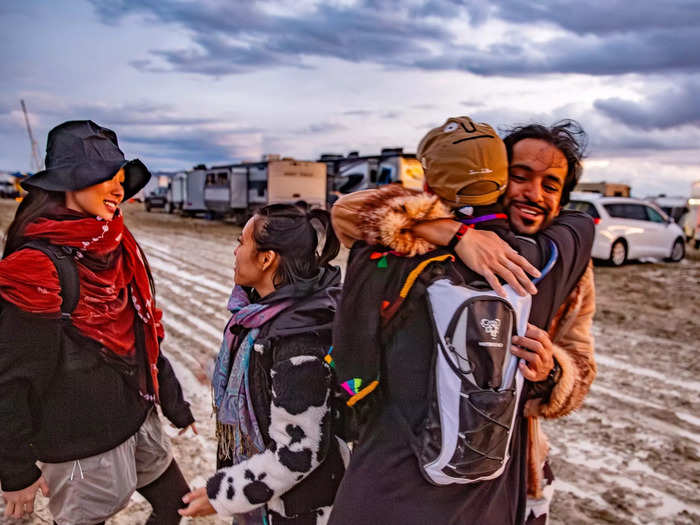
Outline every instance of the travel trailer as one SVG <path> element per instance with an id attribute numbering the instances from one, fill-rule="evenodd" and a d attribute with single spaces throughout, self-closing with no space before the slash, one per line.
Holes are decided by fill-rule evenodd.
<path id="1" fill-rule="evenodd" d="M 166 205 L 166 210 L 170 213 L 176 210 L 180 211 L 185 215 L 194 215 L 198 213 L 203 213 L 207 211 L 204 199 L 204 185 L 206 174 L 206 167 L 201 165 L 188 172 L 179 172 L 174 176 L 168 193 Z"/>
<path id="2" fill-rule="evenodd" d="M 422 167 L 414 154 L 404 153 L 402 148 L 384 148 L 379 155 L 360 156 L 358 152 L 354 151 L 345 156 L 334 154 L 323 154 L 318 161 L 326 164 L 329 176 L 329 184 L 334 194 L 346 194 L 391 183 L 400 183 L 410 189 L 423 190 L 424 178 Z"/>
<path id="3" fill-rule="evenodd" d="M 223 166 L 214 166 L 205 172 L 204 195 L 205 206 L 211 216 L 232 216 L 241 224 L 258 208 L 273 203 L 304 201 L 312 206 L 325 208 L 327 187 L 326 167 L 323 163 L 285 159 L 279 160 L 267 160 Z"/>

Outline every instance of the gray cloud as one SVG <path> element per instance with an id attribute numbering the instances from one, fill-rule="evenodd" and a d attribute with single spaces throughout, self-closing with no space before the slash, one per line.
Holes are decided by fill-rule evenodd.
<path id="1" fill-rule="evenodd" d="M 497 16 L 511 22 L 522 23 L 549 22 L 578 34 L 590 34 L 607 35 L 613 33 L 633 32 L 657 29 L 672 29 L 697 27 L 700 22 L 700 11 L 696 3 L 691 1 L 672 1 L 661 3 L 656 1 L 644 0 L 631 4 L 622 0 L 599 0 L 595 2 L 582 2 L 574 0 L 549 0 L 546 6 L 527 0 L 500 0 L 497 10 Z"/>
<path id="2" fill-rule="evenodd" d="M 61 104 L 49 97 L 37 96 L 31 107 L 32 115 L 40 121 L 40 125 L 34 127 L 34 135 L 42 151 L 49 129 L 66 120 L 89 119 L 116 131 L 122 149 L 128 157 L 139 157 L 150 166 L 174 169 L 201 163 L 212 163 L 229 162 L 244 155 L 259 144 L 261 129 L 253 126 L 233 127 L 225 117 L 211 118 L 179 114 L 171 105 L 148 101 L 112 106 L 84 104 Z M 21 144 L 26 141 L 27 159 L 29 154 L 28 139 L 20 140 L 26 136 L 23 122 L 9 113 L 18 109 L 0 98 L 0 136 L 7 135 L 19 138 Z"/>
<path id="3" fill-rule="evenodd" d="M 89 119 L 106 126 L 136 125 L 147 126 L 188 126 L 218 123 L 225 120 L 198 116 L 194 117 L 179 114 L 173 106 L 151 101 L 132 102 L 127 104 L 112 106 L 93 104 L 66 104 L 57 100 L 53 97 L 40 95 L 35 97 L 28 109 L 32 115 L 36 115 L 43 121 L 49 122 L 51 126 L 55 125 L 67 120 Z M 10 100 L 6 97 L 0 100 L 0 115 L 20 109 L 19 103 Z"/>
<path id="4" fill-rule="evenodd" d="M 646 129 L 666 129 L 678 126 L 689 125 L 700 127 L 700 104 L 698 104 L 698 95 L 700 91 L 700 79 L 687 79 L 679 82 L 670 84 L 664 91 L 648 97 L 643 102 L 635 102 L 618 98 L 601 99 L 596 101 L 594 107 L 609 117 L 632 127 Z"/>
<path id="5" fill-rule="evenodd" d="M 700 10 L 691 2 L 674 2 L 670 5 L 644 0 L 631 6 L 620 1 L 585 3 L 561 0 L 551 0 L 545 5 L 523 0 L 505 0 L 486 6 L 477 1 L 431 0 L 427 3 L 412 2 L 364 0 L 350 6 L 320 5 L 308 11 L 297 12 L 289 2 L 187 2 L 172 0 L 91 0 L 103 23 L 116 24 L 127 14 L 138 13 L 162 23 L 180 25 L 192 33 L 192 45 L 186 49 L 151 50 L 151 58 L 132 61 L 135 68 L 148 71 L 182 71 L 214 76 L 243 73 L 278 66 L 308 67 L 307 57 L 329 57 L 355 62 L 373 62 L 389 67 L 468 71 L 483 75 L 518 75 L 540 73 L 579 73 L 602 75 L 641 72 L 700 70 Z M 515 25 L 505 41 L 485 48 L 470 44 L 458 45 L 446 22 L 463 19 L 465 31 L 490 19 L 503 19 Z M 570 32 L 546 42 L 529 41 L 520 27 L 545 22 Z M 272 13 L 264 8 L 270 5 L 281 6 L 297 15 Z"/>
<path id="6" fill-rule="evenodd" d="M 407 10 L 384 9 L 379 9 L 371 2 L 351 8 L 344 8 L 326 5 L 318 6 L 312 14 L 302 13 L 297 17 L 265 13 L 264 3 L 232 2 L 207 3 L 148 0 L 144 1 L 128 0 L 115 1 L 91 0 L 100 18 L 106 24 L 114 24 L 130 13 L 140 13 L 162 22 L 182 25 L 194 34 L 192 48 L 176 50 L 153 50 L 152 54 L 169 65 L 170 69 L 212 75 L 234 74 L 279 65 L 303 66 L 302 57 L 309 56 L 338 58 L 354 62 L 373 61 L 378 55 L 385 55 L 390 62 L 392 57 L 401 56 L 407 58 L 412 54 L 424 54 L 428 52 L 421 42 L 425 39 L 431 41 L 447 40 L 450 34 L 438 25 L 419 18 L 409 18 Z M 133 62 L 134 66 L 151 71 L 160 69 L 158 63 L 140 60 Z"/>

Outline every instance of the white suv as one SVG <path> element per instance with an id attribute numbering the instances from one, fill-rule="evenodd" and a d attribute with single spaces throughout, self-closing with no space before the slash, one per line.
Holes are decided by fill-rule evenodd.
<path id="1" fill-rule="evenodd" d="M 594 258 L 609 261 L 612 265 L 619 266 L 629 259 L 654 258 L 663 258 L 669 261 L 678 262 L 685 256 L 685 250 L 683 232 L 679 226 L 654 204 L 636 199 L 620 197 L 607 197 L 594 193 L 572 192 L 566 208 L 580 210 L 592 216 L 596 225 L 596 232 L 592 252 Z"/>

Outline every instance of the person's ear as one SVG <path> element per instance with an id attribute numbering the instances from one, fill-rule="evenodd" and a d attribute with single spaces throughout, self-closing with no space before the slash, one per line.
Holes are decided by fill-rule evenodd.
<path id="1" fill-rule="evenodd" d="M 263 252 L 260 252 L 261 258 L 261 262 L 262 270 L 265 271 L 274 266 L 278 256 L 276 252 L 272 250 L 267 250 Z"/>

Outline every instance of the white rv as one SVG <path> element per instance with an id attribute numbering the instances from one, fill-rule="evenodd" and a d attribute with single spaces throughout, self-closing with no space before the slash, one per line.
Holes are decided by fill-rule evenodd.
<path id="1" fill-rule="evenodd" d="M 170 213 L 176 210 L 180 210 L 185 215 L 194 215 L 202 212 L 206 212 L 206 208 L 204 200 L 204 184 L 206 173 L 206 168 L 202 166 L 189 171 L 177 173 L 173 178 L 168 195 L 168 200 L 166 204 L 166 210 Z"/>
<path id="2" fill-rule="evenodd" d="M 424 180 L 423 169 L 414 154 L 403 153 L 403 148 L 384 148 L 379 155 L 361 156 L 356 152 L 351 152 L 346 156 L 328 154 L 322 155 L 320 161 L 325 162 L 328 167 L 329 177 L 332 181 L 331 185 L 335 194 L 346 194 L 391 183 L 399 183 L 408 188 L 419 190 L 423 190 Z"/>
<path id="3" fill-rule="evenodd" d="M 326 208 L 327 180 L 326 166 L 321 162 L 299 161 L 288 159 L 268 163 L 267 175 L 268 203 L 279 203 L 303 201 L 312 207 Z"/>
<path id="4" fill-rule="evenodd" d="M 322 163 L 282 159 L 223 166 L 215 166 L 205 172 L 204 197 L 205 206 L 212 217 L 221 216 L 235 217 L 236 221 L 242 223 L 257 209 L 271 203 L 304 201 L 313 206 L 325 207 L 327 187 L 326 166 Z"/>

